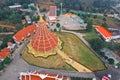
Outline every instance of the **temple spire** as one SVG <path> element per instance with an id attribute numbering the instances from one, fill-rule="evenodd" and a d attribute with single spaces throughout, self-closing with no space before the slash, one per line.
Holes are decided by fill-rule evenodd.
<path id="1" fill-rule="evenodd" d="M 39 23 L 40 22 L 44 22 L 42 15 L 40 15 Z"/>

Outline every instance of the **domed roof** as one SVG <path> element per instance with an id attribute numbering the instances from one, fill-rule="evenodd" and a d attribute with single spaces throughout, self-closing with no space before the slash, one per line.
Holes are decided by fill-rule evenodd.
<path id="1" fill-rule="evenodd" d="M 43 51 L 43 52 L 51 50 L 57 46 L 58 44 L 58 40 L 55 35 L 51 32 L 49 30 L 46 25 L 46 22 L 44 21 L 40 21 L 35 25 L 38 27 L 36 33 L 31 41 L 31 44 L 33 48 L 37 51 Z"/>

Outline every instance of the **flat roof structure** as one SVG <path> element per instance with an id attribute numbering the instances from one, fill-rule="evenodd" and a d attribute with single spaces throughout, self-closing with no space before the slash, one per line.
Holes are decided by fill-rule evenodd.
<path id="1" fill-rule="evenodd" d="M 62 15 L 58 17 L 58 21 L 61 25 L 62 27 L 63 25 L 63 29 L 68 30 L 85 30 L 87 25 L 88 24 L 84 23 L 84 21 L 79 17 L 73 14 L 68 14 L 70 13 L 63 15 Z M 82 23 L 82 24 L 81 25 L 81 23 Z"/>
<path id="2" fill-rule="evenodd" d="M 3 48 L 0 53 L 0 60 L 2 60 L 10 55 L 10 51 L 9 48 Z"/>
<path id="3" fill-rule="evenodd" d="M 20 42 L 26 38 L 34 32 L 36 31 L 36 27 L 33 23 L 32 25 L 30 25 L 17 32 L 13 37 L 13 38 L 16 42 Z"/>
<path id="4" fill-rule="evenodd" d="M 57 6 L 50 6 L 48 14 L 48 16 L 57 16 Z"/>
<path id="5" fill-rule="evenodd" d="M 21 72 L 20 75 L 20 80 L 68 80 L 67 77 L 61 76 L 62 75 L 52 74 L 40 72 L 32 72 L 34 73 L 28 72 Z"/>
<path id="6" fill-rule="evenodd" d="M 23 6 L 21 5 L 13 5 L 9 6 L 9 8 L 21 8 Z"/>

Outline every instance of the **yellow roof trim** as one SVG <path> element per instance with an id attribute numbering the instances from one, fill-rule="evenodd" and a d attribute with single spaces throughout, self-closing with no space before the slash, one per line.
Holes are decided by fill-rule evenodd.
<path id="1" fill-rule="evenodd" d="M 44 21 L 42 16 L 40 16 L 39 22 L 44 22 Z"/>

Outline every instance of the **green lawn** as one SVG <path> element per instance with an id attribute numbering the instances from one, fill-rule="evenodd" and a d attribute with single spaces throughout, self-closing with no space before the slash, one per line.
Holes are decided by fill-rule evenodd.
<path id="1" fill-rule="evenodd" d="M 102 61 L 88 48 L 79 38 L 72 34 L 68 33 L 59 33 L 57 34 L 63 42 L 63 47 L 62 51 L 63 51 L 71 57 L 71 58 L 87 67 L 92 70 L 94 71 L 99 70 L 105 69 L 105 67 Z M 95 35 L 94 33 L 93 35 Z"/>
<path id="2" fill-rule="evenodd" d="M 96 32 L 96 30 L 94 29 L 90 32 L 83 33 L 87 36 L 84 36 L 84 38 L 88 41 L 96 38 L 100 38 Z"/>
<path id="3" fill-rule="evenodd" d="M 61 70 L 75 71 L 75 69 L 70 66 L 66 63 L 64 61 L 58 54 L 50 56 L 47 58 L 39 57 L 35 57 L 30 53 L 28 53 L 28 48 L 24 49 L 24 51 L 22 52 L 22 56 L 24 60 L 28 63 L 32 65 L 38 66 L 51 69 L 56 69 L 60 70 L 63 69 Z"/>

